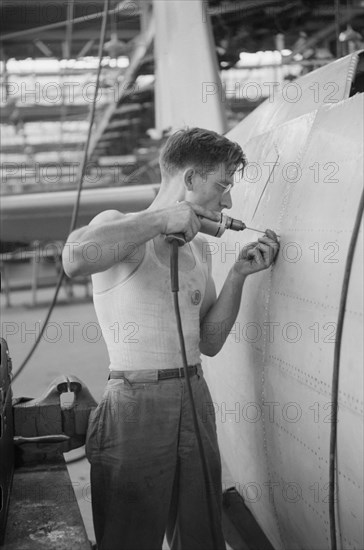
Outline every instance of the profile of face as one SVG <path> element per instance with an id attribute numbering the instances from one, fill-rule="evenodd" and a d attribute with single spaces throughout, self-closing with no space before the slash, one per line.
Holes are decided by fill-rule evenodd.
<path id="1" fill-rule="evenodd" d="M 183 171 L 183 175 L 186 189 L 185 196 L 185 200 L 212 210 L 220 212 L 224 209 L 230 209 L 232 205 L 231 193 L 230 192 L 234 184 L 235 166 L 227 166 L 224 164 L 220 164 L 215 167 L 207 170 L 201 173 L 194 168 L 188 168 Z"/>

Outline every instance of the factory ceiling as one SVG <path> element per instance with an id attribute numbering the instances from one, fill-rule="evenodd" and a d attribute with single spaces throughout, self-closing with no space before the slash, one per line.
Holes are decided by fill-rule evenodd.
<path id="1" fill-rule="evenodd" d="M 54 0 L 50 3 L 32 0 L 3 0 L 1 7 L 2 32 L 1 45 L 1 150 L 3 163 L 23 163 L 27 172 L 20 177 L 16 170 L 7 169 L 2 191 L 6 193 L 73 188 L 76 182 L 70 179 L 70 166 L 80 157 L 85 141 L 93 86 L 96 75 L 95 57 L 97 53 L 104 0 Z M 154 170 L 156 154 L 161 141 L 153 135 L 154 119 L 154 77 L 153 34 L 149 25 L 152 3 L 148 1 L 111 1 L 110 5 L 100 85 L 100 99 L 97 103 L 95 123 L 89 150 L 91 164 L 86 185 L 114 185 L 119 179 L 104 169 L 117 162 L 121 163 L 124 183 L 134 183 L 128 176 L 147 164 L 150 169 L 139 172 L 138 182 L 149 182 L 159 176 Z M 248 0 L 231 2 L 212 0 L 202 3 L 202 17 L 211 16 L 217 55 L 223 78 L 228 78 L 229 71 L 253 71 L 255 66 L 244 67 L 244 54 L 260 51 L 281 51 L 286 67 L 281 76 L 288 80 L 347 53 L 349 47 L 363 47 L 364 26 L 364 0 L 332 0 Z M 256 106 L 257 102 L 242 100 L 226 102 L 230 124 L 235 123 Z M 57 167 L 48 167 L 46 176 L 42 167 L 53 162 L 62 164 L 61 176 Z M 27 62 L 14 64 L 14 60 Z"/>

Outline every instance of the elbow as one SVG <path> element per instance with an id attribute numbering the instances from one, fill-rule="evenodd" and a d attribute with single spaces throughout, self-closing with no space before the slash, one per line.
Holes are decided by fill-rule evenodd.
<path id="1" fill-rule="evenodd" d="M 63 269 L 67 277 L 72 278 L 70 279 L 84 275 L 82 268 L 80 264 L 74 261 L 70 261 L 62 256 L 62 261 Z"/>
<path id="2" fill-rule="evenodd" d="M 89 273 L 86 268 L 85 262 L 82 256 L 82 251 L 79 243 L 76 243 L 67 241 L 62 252 L 62 263 L 64 271 L 67 277 L 71 278 L 88 275 Z"/>
<path id="3" fill-rule="evenodd" d="M 202 323 L 200 327 L 200 352 L 204 355 L 209 357 L 213 357 L 217 355 L 221 349 L 224 343 L 225 339 L 221 334 L 214 325 L 207 323 Z"/>
<path id="4" fill-rule="evenodd" d="M 71 279 L 72 279 L 85 275 L 82 271 L 78 269 L 73 266 L 71 267 L 67 265 L 63 264 L 63 268 L 66 276 Z"/>
<path id="5" fill-rule="evenodd" d="M 213 357 L 217 355 L 221 349 L 222 346 L 216 345 L 218 344 L 205 343 L 201 343 L 200 346 L 200 352 L 204 355 L 209 357 Z"/>

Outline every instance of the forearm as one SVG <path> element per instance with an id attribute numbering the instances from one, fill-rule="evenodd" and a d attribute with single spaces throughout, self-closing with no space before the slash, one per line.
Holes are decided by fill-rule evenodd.
<path id="1" fill-rule="evenodd" d="M 135 252 L 138 246 L 155 237 L 163 231 L 163 217 L 159 211 L 145 211 L 133 215 L 128 214 L 117 220 L 96 225 L 92 225 L 79 229 L 71 233 L 65 245 L 63 252 L 63 262 L 66 273 L 70 276 L 85 275 L 104 271 Z"/>
<path id="2" fill-rule="evenodd" d="M 246 276 L 239 274 L 232 268 L 229 273 L 221 291 L 215 303 L 209 310 L 203 319 L 201 324 L 200 341 L 200 349 L 203 354 L 210 356 L 216 355 L 220 350 L 225 342 L 228 335 L 234 324 L 240 308 L 243 287 Z"/>

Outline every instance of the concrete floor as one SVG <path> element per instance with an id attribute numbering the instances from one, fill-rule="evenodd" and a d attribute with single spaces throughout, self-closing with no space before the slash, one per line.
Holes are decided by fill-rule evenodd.
<path id="1" fill-rule="evenodd" d="M 94 398 L 99 402 L 108 374 L 108 354 L 99 329 L 91 299 L 85 299 L 84 289 L 75 287 L 75 296 L 71 303 L 62 288 L 57 303 L 50 320 L 47 330 L 34 354 L 25 368 L 12 385 L 14 397 L 39 397 L 59 374 L 73 374 L 80 378 L 87 386 Z M 11 307 L 5 307 L 5 298 L 1 294 L 1 334 L 7 341 L 15 373 L 33 345 L 40 326 L 47 312 L 52 295 L 52 289 L 42 289 L 37 292 L 37 306 L 31 306 L 31 291 L 16 291 L 11 294 Z M 69 472 L 89 539 L 95 541 L 92 519 L 88 461 L 85 458 L 68 466 Z M 84 447 L 65 454 L 66 461 L 84 454 Z M 163 550 L 169 550 L 166 541 L 163 546 Z"/>

